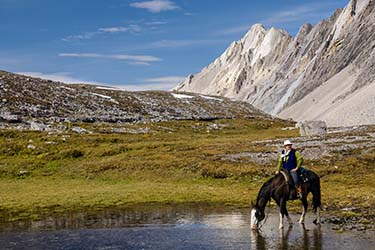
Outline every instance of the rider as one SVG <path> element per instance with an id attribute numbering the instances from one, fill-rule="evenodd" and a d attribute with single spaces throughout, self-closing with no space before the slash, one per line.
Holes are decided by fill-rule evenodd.
<path id="1" fill-rule="evenodd" d="M 286 140 L 285 142 L 284 140 L 284 145 L 285 149 L 284 150 L 283 149 L 278 162 L 276 174 L 278 174 L 281 169 L 284 169 L 288 171 L 292 177 L 294 183 L 297 191 L 297 197 L 290 197 L 294 199 L 301 197 L 301 188 L 299 185 L 299 175 L 298 171 L 301 167 L 303 163 L 303 158 L 300 153 L 293 148 L 290 140 Z"/>

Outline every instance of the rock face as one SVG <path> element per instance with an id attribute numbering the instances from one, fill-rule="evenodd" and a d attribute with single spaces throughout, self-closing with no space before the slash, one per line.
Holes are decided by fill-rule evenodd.
<path id="1" fill-rule="evenodd" d="M 152 92 L 132 92 L 92 85 L 72 85 L 19 75 L 0 71 L 0 99 L 7 99 L 0 106 L 0 128 L 9 126 L 41 131 L 47 131 L 51 130 L 50 124 L 56 123 L 65 126 L 72 122 L 101 122 L 116 123 L 179 120 L 212 120 L 222 118 L 248 117 L 272 119 L 272 117 L 256 109 L 250 104 L 245 102 L 233 101 L 227 98 L 219 98 L 197 94 L 180 94 L 169 92 L 156 91 Z M 76 133 L 86 133 L 81 129 L 76 129 Z"/>
<path id="2" fill-rule="evenodd" d="M 347 126 L 361 124 L 375 124 L 375 3 L 371 0 L 352 0 L 343 10 L 339 9 L 328 19 L 320 22 L 314 26 L 307 24 L 302 25 L 297 35 L 293 38 L 285 31 L 272 28 L 267 30 L 260 24 L 254 25 L 246 35 L 239 41 L 232 43 L 228 49 L 216 60 L 196 75 L 191 75 L 176 87 L 175 90 L 223 96 L 245 101 L 266 112 L 285 118 L 292 118 L 299 121 L 306 120 L 325 120 L 329 126 Z"/>
<path id="3" fill-rule="evenodd" d="M 301 136 L 308 136 L 323 135 L 327 133 L 327 126 L 326 122 L 322 121 L 303 121 L 305 122 L 300 122 L 296 124 L 296 127 L 300 129 L 300 132 Z"/>

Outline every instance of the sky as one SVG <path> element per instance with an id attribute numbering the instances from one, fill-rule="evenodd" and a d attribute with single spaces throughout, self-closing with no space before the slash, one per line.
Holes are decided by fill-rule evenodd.
<path id="1" fill-rule="evenodd" d="M 230 43 L 241 38 L 255 23 L 261 23 L 267 28 L 274 27 L 287 30 L 291 35 L 295 35 L 303 23 L 315 24 L 321 20 L 332 15 L 335 9 L 345 7 L 349 0 L 273 0 L 267 1 L 231 0 L 53 0 L 0 0 L 0 70 L 2 70 L 71 83 L 77 82 L 113 86 L 130 90 L 170 90 L 187 76 L 198 72 L 223 53 Z"/>

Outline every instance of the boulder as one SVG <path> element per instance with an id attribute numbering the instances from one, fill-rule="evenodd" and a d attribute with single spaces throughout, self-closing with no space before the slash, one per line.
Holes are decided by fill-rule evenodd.
<path id="1" fill-rule="evenodd" d="M 13 115 L 8 113 L 2 113 L 4 114 L 0 114 L 0 122 L 3 121 L 9 123 L 20 123 L 22 122 L 22 118 L 17 115 Z"/>
<path id="2" fill-rule="evenodd" d="M 71 129 L 73 133 L 74 132 L 80 134 L 88 134 L 92 133 L 92 132 L 83 128 L 76 126 Z"/>
<path id="3" fill-rule="evenodd" d="M 325 121 L 304 121 L 296 124 L 296 127 L 300 129 L 300 132 L 301 136 L 306 136 L 323 135 L 327 133 L 327 125 Z"/>
<path id="4" fill-rule="evenodd" d="M 51 129 L 48 126 L 42 123 L 34 122 L 36 121 L 31 121 L 30 124 L 30 130 L 37 131 L 48 131 Z"/>

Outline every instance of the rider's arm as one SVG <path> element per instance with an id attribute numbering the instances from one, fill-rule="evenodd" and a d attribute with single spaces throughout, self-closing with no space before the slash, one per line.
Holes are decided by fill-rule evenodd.
<path id="1" fill-rule="evenodd" d="M 278 161 L 277 168 L 277 172 L 281 170 L 282 168 L 282 156 L 280 156 Z"/>
<path id="2" fill-rule="evenodd" d="M 302 165 L 304 160 L 300 153 L 301 152 L 296 151 L 295 156 L 296 154 L 297 163 L 297 165 L 296 169 L 299 169 Z"/>

